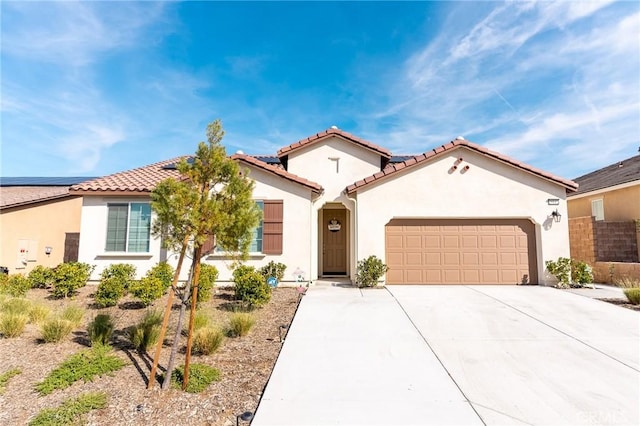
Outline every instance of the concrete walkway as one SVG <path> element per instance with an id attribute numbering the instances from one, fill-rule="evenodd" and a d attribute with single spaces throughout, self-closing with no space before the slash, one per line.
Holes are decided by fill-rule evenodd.
<path id="1" fill-rule="evenodd" d="M 391 286 L 387 289 L 368 290 L 334 287 L 312 287 L 304 297 L 254 419 L 253 425 L 325 425 L 528 424 L 640 424 L 640 316 L 637 312 L 556 289 L 532 286 Z"/>

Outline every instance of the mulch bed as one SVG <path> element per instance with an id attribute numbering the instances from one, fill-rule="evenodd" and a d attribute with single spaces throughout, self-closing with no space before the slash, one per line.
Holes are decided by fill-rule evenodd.
<path id="1" fill-rule="evenodd" d="M 125 298 L 118 306 L 97 310 L 92 303 L 95 286 L 87 286 L 72 300 L 52 299 L 46 290 L 31 289 L 27 297 L 35 302 L 48 305 L 54 310 L 60 310 L 71 302 L 87 308 L 83 324 L 68 338 L 57 344 L 46 344 L 39 341 L 40 334 L 37 325 L 30 324 L 20 337 L 10 339 L 0 338 L 0 374 L 16 367 L 23 372 L 10 380 L 5 393 L 0 396 L 0 424 L 26 424 L 44 408 L 54 408 L 64 400 L 87 392 L 104 391 L 108 396 L 108 408 L 92 411 L 86 418 L 89 424 L 166 425 L 235 425 L 237 415 L 246 411 L 255 411 L 281 348 L 279 334 L 281 325 L 290 325 L 298 305 L 298 294 L 295 288 L 276 288 L 268 305 L 255 311 L 256 324 L 247 336 L 236 338 L 227 338 L 219 350 L 208 356 L 192 356 L 192 363 L 203 363 L 220 369 L 221 380 L 212 384 L 201 394 L 190 394 L 174 389 L 162 392 L 158 383 L 150 390 L 146 390 L 154 352 L 141 354 L 132 348 L 124 338 L 126 328 L 138 322 L 145 311 L 133 299 Z M 89 383 L 77 382 L 67 389 L 57 390 L 46 396 L 39 396 L 33 389 L 35 384 L 40 381 L 70 355 L 88 347 L 86 326 L 97 313 L 110 313 L 116 324 L 114 352 L 128 363 L 112 376 L 102 376 Z M 217 324 L 224 325 L 230 313 L 229 307 L 233 305 L 231 289 L 217 288 L 213 300 L 204 304 Z M 179 305 L 175 303 L 160 360 L 159 373 L 163 372 L 168 360 L 177 322 Z M 154 303 L 154 308 L 163 310 L 166 303 L 166 296 Z M 184 350 L 175 361 L 178 366 L 184 363 Z M 181 344 L 186 346 L 186 337 L 182 336 Z"/>
<path id="2" fill-rule="evenodd" d="M 629 309 L 636 311 L 640 311 L 640 305 L 634 305 L 625 300 L 614 298 L 600 298 L 596 300 L 599 300 L 613 304 Z"/>

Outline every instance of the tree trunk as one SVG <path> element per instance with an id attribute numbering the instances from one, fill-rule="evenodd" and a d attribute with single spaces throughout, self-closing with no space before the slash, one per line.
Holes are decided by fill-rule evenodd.
<path id="1" fill-rule="evenodd" d="M 190 317 L 189 321 L 187 343 L 185 363 L 182 390 L 186 390 L 188 384 L 190 367 L 191 352 L 193 337 L 193 329 L 195 320 L 195 316 L 197 304 L 197 298 L 200 269 L 200 259 L 202 251 L 202 245 L 196 246 L 193 259 L 195 263 L 193 278 L 191 301 Z"/>
<path id="2" fill-rule="evenodd" d="M 186 304 L 188 300 L 190 292 L 191 282 L 193 275 L 194 264 L 192 263 L 190 274 L 181 298 L 181 303 L 177 327 L 167 368 L 162 386 L 162 390 L 166 390 L 170 388 L 171 376 L 175 366 L 175 360 L 180 341 L 180 337 L 182 332 L 182 327 L 184 316 L 186 309 Z"/>
<path id="3" fill-rule="evenodd" d="M 170 315 L 173 303 L 174 296 L 177 290 L 176 286 L 180 274 L 183 261 L 188 245 L 188 238 L 185 237 L 179 257 L 167 302 L 162 325 L 156 349 L 154 356 L 152 368 L 150 374 L 147 388 L 151 389 L 155 382 L 155 378 L 156 374 L 162 347 L 167 328 Z"/>

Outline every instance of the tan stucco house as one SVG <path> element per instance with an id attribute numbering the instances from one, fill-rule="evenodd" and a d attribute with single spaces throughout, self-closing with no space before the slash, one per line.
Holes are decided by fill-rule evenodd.
<path id="1" fill-rule="evenodd" d="M 287 265 L 285 280 L 314 281 L 322 277 L 344 277 L 355 280 L 357 261 L 375 254 L 391 267 L 385 278 L 387 284 L 551 284 L 554 279 L 545 273 L 544 261 L 569 255 L 568 230 L 566 216 L 566 193 L 577 190 L 576 184 L 460 138 L 418 155 L 396 156 L 383 147 L 333 127 L 282 148 L 273 156 L 238 154 L 231 156 L 247 170 L 255 181 L 254 197 L 264 211 L 264 221 L 256 231 L 248 264 L 260 267 L 272 260 Z M 153 213 L 149 206 L 149 193 L 161 179 L 179 176 L 175 166 L 179 157 L 154 164 L 85 182 L 71 188 L 71 193 L 83 196 L 79 260 L 97 265 L 94 279 L 106 265 L 115 262 L 134 263 L 140 275 L 162 259 L 175 262 L 177 255 L 162 250 L 160 242 L 149 235 Z M 231 280 L 230 262 L 220 253 L 213 252 L 204 259 L 218 268 L 221 281 Z"/>
<path id="2" fill-rule="evenodd" d="M 80 228 L 80 218 L 82 210 L 82 197 L 69 193 L 69 186 L 87 179 L 86 177 L 4 177 L 0 179 L 0 266 L 7 267 L 10 273 L 27 273 L 37 265 L 53 267 L 64 261 L 77 260 Z"/>

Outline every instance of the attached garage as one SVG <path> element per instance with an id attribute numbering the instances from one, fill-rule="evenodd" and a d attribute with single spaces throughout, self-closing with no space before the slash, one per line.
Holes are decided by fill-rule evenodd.
<path id="1" fill-rule="evenodd" d="M 387 274 L 387 284 L 538 284 L 534 224 L 528 219 L 393 219 L 385 226 L 385 240 L 386 262 L 390 269 Z"/>

